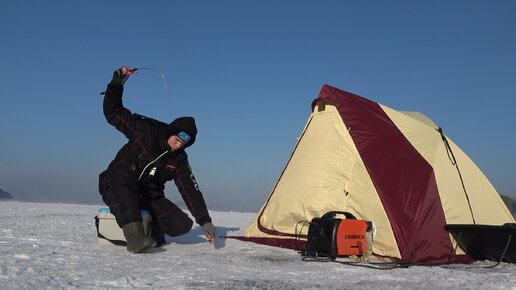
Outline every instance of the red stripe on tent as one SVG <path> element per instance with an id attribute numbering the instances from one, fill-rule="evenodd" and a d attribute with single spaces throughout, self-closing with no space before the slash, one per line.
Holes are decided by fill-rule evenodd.
<path id="1" fill-rule="evenodd" d="M 449 236 L 443 227 L 446 223 L 432 167 L 409 142 L 402 133 L 377 103 L 347 92 L 325 85 L 322 89 L 318 99 L 314 100 L 313 106 L 321 100 L 332 105 L 336 106 L 358 150 L 381 200 L 391 225 L 403 261 L 416 262 L 446 260 L 454 252 Z"/>

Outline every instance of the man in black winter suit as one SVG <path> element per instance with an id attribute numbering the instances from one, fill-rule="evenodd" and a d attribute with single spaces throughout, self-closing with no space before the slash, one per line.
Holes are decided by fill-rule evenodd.
<path id="1" fill-rule="evenodd" d="M 181 209 L 164 196 L 164 190 L 166 181 L 173 180 L 195 220 L 203 229 L 210 243 L 215 244 L 216 232 L 203 197 L 190 167 L 185 149 L 195 142 L 197 131 L 194 118 L 190 117 L 178 118 L 168 124 L 133 113 L 123 106 L 122 99 L 124 84 L 134 70 L 124 67 L 114 71 L 112 81 L 108 84 L 103 103 L 103 111 L 107 121 L 128 138 L 128 142 L 120 149 L 115 158 L 99 177 L 99 190 L 104 202 L 108 205 L 118 224 L 122 229 L 127 241 L 127 251 L 140 253 L 165 242 L 164 234 L 175 236 L 186 234 L 191 228 L 194 222 Z M 152 214 L 152 238 L 144 234 L 140 209 L 148 209 Z"/>

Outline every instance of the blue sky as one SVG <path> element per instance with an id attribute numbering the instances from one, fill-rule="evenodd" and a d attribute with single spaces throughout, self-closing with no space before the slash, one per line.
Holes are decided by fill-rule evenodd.
<path id="1" fill-rule="evenodd" d="M 514 110 L 516 103 L 516 1 L 121 1 L 12 1 L 0 0 L 0 133 L 0 186 L 23 200 L 101 203 L 97 190 L 97 177 L 127 140 L 106 122 L 102 114 L 100 93 L 111 79 L 113 70 L 122 65 L 153 68 L 163 71 L 168 87 L 167 91 L 158 73 L 142 70 L 127 81 L 124 102 L 130 110 L 168 122 L 179 116 L 190 115 L 196 117 L 199 133 L 196 145 L 188 149 L 192 166 L 209 206 L 220 209 L 257 210 L 264 202 L 284 167 L 309 116 L 311 103 L 324 83 L 355 93 L 399 110 L 421 111 L 435 121 L 480 167 L 501 194 L 516 195 L 516 152 L 516 117 Z M 167 188 L 167 195 L 174 201 L 181 200 L 172 182 Z"/>

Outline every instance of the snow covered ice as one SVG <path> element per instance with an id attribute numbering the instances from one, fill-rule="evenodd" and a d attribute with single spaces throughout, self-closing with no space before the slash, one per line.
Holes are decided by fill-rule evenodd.
<path id="1" fill-rule="evenodd" d="M 502 263 L 495 268 L 482 268 L 496 264 L 490 261 L 477 262 L 471 265 L 451 265 L 447 267 L 429 267 L 417 266 L 383 270 L 326 262 L 305 262 L 296 251 L 271 247 L 232 239 L 219 239 L 215 247 L 209 244 L 197 225 L 185 236 L 175 238 L 167 237 L 168 244 L 145 254 L 131 254 L 122 246 L 98 246 L 94 218 L 100 206 L 11 202 L 0 202 L 0 289 L 109 289 L 140 288 L 163 289 L 382 289 L 516 289 L 516 264 Z M 242 234 L 256 213 L 210 211 L 220 236 Z"/>

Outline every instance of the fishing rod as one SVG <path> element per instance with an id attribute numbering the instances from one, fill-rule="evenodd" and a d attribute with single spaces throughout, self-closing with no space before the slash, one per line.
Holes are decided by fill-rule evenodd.
<path id="1" fill-rule="evenodd" d="M 164 73 L 162 71 L 152 68 L 142 67 L 144 68 L 136 68 L 130 69 L 131 74 L 132 73 L 135 73 L 140 70 L 147 70 L 155 72 L 159 74 L 160 74 L 161 77 L 164 85 L 164 87 L 168 95 L 168 88 L 165 77 Z"/>
<path id="2" fill-rule="evenodd" d="M 145 67 L 138 68 L 134 67 L 136 68 L 129 69 L 129 74 L 136 73 L 137 71 L 146 70 L 152 71 L 158 73 L 161 77 L 166 93 L 169 94 L 169 91 L 168 86 L 166 81 L 165 76 L 163 72 L 157 69 Z M 105 95 L 105 92 L 101 92 L 101 95 Z"/>

